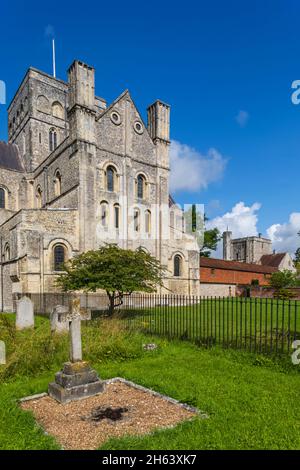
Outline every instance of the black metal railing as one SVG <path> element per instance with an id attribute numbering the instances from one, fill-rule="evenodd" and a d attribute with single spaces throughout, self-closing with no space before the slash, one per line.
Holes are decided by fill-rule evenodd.
<path id="1" fill-rule="evenodd" d="M 244 349 L 266 353 L 290 353 L 292 349 L 292 344 L 295 340 L 300 339 L 300 301 L 258 298 L 220 297 L 205 297 L 174 295 L 132 294 L 123 298 L 123 303 L 115 309 L 115 314 L 123 323 L 125 328 L 147 334 L 157 335 L 191 341 L 201 346 L 221 345 L 228 348 Z M 69 294 L 28 294 L 32 299 L 36 313 L 48 315 L 56 305 L 69 305 Z M 107 316 L 109 312 L 109 303 L 106 294 L 80 294 L 81 306 L 92 310 L 92 318 L 103 315 Z"/>

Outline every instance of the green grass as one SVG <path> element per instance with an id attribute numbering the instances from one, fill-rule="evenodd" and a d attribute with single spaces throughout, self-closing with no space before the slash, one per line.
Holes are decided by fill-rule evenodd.
<path id="1" fill-rule="evenodd" d="M 166 339 L 122 332 L 116 322 L 92 322 L 90 327 L 83 327 L 85 357 L 90 359 L 102 378 L 121 376 L 197 407 L 210 415 L 206 420 L 197 419 L 182 424 L 173 429 L 164 430 L 145 437 L 130 437 L 107 442 L 103 448 L 108 449 L 294 449 L 300 449 L 300 404 L 299 399 L 300 377 L 300 366 L 292 366 L 290 359 L 274 358 L 215 347 L 211 349 L 203 349 L 185 341 L 170 341 Z M 59 447 L 51 436 L 44 435 L 29 412 L 22 411 L 17 404 L 17 399 L 27 395 L 43 392 L 67 356 L 67 341 L 63 336 L 56 339 L 54 351 L 49 347 L 42 349 L 42 339 L 49 338 L 49 323 L 43 319 L 38 319 L 38 325 L 34 332 L 23 332 L 10 339 L 9 349 L 14 341 L 15 351 L 9 351 L 7 374 L 2 376 L 0 387 L 0 449 L 54 449 Z M 0 324 L 1 338 L 6 330 L 12 329 L 8 335 L 14 336 L 12 320 L 6 317 L 4 324 Z M 156 351 L 143 351 L 142 343 L 155 341 L 159 346 Z M 34 366 L 29 367 L 30 353 L 39 356 L 43 367 L 34 359 Z M 38 342 L 33 352 L 32 334 Z M 22 357 L 21 348 L 25 349 L 26 359 Z M 45 357 L 41 357 L 42 350 Z M 23 371 L 24 364 L 27 368 Z"/>
<path id="2" fill-rule="evenodd" d="M 291 343 L 296 339 L 300 339 L 300 301 L 285 301 L 269 299 L 222 298 L 210 299 L 203 299 L 199 302 L 192 305 L 186 305 L 184 296 L 181 301 L 177 306 L 168 305 L 149 308 L 145 302 L 146 308 L 134 309 L 127 309 L 119 314 L 125 319 L 127 327 L 133 330 L 175 338 L 189 339 L 200 345 L 209 345 L 218 344 L 228 347 L 240 349 L 256 350 L 262 352 L 289 353 L 291 349 Z"/>

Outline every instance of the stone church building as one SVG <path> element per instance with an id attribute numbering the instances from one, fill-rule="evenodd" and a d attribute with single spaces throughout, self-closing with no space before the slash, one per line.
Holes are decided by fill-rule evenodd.
<path id="1" fill-rule="evenodd" d="M 13 296 L 22 293 L 44 293 L 57 291 L 55 280 L 61 271 L 61 264 L 74 255 L 97 247 L 106 242 L 117 243 L 124 248 L 136 249 L 141 246 L 161 261 L 169 270 L 162 293 L 199 294 L 199 249 L 194 237 L 185 233 L 183 213 L 169 195 L 169 156 L 170 106 L 158 100 L 149 106 L 147 127 L 144 123 L 128 91 L 124 91 L 109 107 L 105 100 L 95 95 L 95 73 L 94 68 L 76 60 L 68 70 L 68 83 L 33 68 L 28 70 L 8 109 L 8 143 L 0 142 L 0 248 L 1 252 L 0 307 L 1 311 L 11 309 Z"/>

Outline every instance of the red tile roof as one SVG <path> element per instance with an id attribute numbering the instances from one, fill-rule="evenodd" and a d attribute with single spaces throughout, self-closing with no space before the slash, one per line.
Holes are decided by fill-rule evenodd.
<path id="1" fill-rule="evenodd" d="M 270 274 L 277 271 L 278 269 L 274 267 L 270 266 L 264 266 L 256 264 L 253 264 L 235 261 L 231 261 L 213 258 L 200 257 L 200 267 L 207 267 L 211 268 L 228 270 L 243 271 L 257 273 Z"/>
<path id="2" fill-rule="evenodd" d="M 260 261 L 262 266 L 270 266 L 278 268 L 284 257 L 285 257 L 286 253 L 279 253 L 275 254 L 265 255 L 262 256 Z"/>

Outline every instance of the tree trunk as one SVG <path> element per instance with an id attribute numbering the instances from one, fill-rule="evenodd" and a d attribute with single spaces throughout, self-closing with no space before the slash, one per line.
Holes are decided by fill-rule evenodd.
<path id="1" fill-rule="evenodd" d="M 115 297 L 114 295 L 110 295 L 109 298 L 109 316 L 113 316 L 114 312 L 115 304 Z"/>

